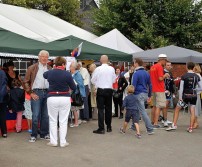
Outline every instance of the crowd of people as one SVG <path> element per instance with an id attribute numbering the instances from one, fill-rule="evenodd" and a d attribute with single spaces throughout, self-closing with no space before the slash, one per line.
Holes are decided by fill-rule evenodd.
<path id="1" fill-rule="evenodd" d="M 71 128 L 76 127 L 83 123 L 87 123 L 91 119 L 98 119 L 98 128 L 92 132 L 98 134 L 103 134 L 112 132 L 112 118 L 117 117 L 122 120 L 125 112 L 125 119 L 123 125 L 120 129 L 121 134 L 125 134 L 130 119 L 132 119 L 131 129 L 136 131 L 137 138 L 141 138 L 141 131 L 139 125 L 140 120 L 144 121 L 148 136 L 154 134 L 154 129 L 162 128 L 162 125 L 158 123 L 160 118 L 167 131 L 176 130 L 180 109 L 188 107 L 190 111 L 190 121 L 187 132 L 192 133 L 194 129 L 200 127 L 197 118 L 200 114 L 201 110 L 201 99 L 200 94 L 202 90 L 201 70 L 199 65 L 192 62 L 187 63 L 187 72 L 181 78 L 180 85 L 176 91 L 174 80 L 171 71 L 172 67 L 165 54 L 158 55 L 158 62 L 150 67 L 145 65 L 142 59 L 135 58 L 131 68 L 122 72 L 120 67 L 113 67 L 109 65 L 108 55 L 102 55 L 100 59 L 101 66 L 97 67 L 95 64 L 91 64 L 86 68 L 83 67 L 82 62 L 72 62 L 70 66 L 69 70 L 65 70 L 66 66 L 66 59 L 62 57 L 57 57 L 54 61 L 54 67 L 48 65 L 49 52 L 42 50 L 39 54 L 37 63 L 29 66 L 23 80 L 18 72 L 14 70 L 14 65 L 11 61 L 6 64 L 4 70 L 0 70 L 0 125 L 2 137 L 7 138 L 6 116 L 6 112 L 16 112 L 16 125 L 15 129 L 18 134 L 22 131 L 22 115 L 25 115 L 28 125 L 28 131 L 31 135 L 29 142 L 36 142 L 39 134 L 41 139 L 50 140 L 47 145 L 55 147 L 59 145 L 64 148 L 69 145 L 66 138 L 67 134 L 69 116 L 74 117 L 74 121 L 69 124 Z M 179 90 L 179 99 L 174 111 L 173 122 L 168 121 L 167 116 L 168 109 Z M 71 94 L 79 94 L 82 98 L 82 105 L 79 106 L 72 102 Z M 146 107 L 151 108 L 151 119 L 146 111 Z M 58 137 L 58 129 L 59 131 L 59 140 Z"/>

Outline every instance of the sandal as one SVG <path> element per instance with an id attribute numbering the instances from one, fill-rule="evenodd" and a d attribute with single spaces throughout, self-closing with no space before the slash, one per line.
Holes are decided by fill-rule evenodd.
<path id="1" fill-rule="evenodd" d="M 193 129 L 195 129 L 199 128 L 199 124 L 194 124 Z"/>

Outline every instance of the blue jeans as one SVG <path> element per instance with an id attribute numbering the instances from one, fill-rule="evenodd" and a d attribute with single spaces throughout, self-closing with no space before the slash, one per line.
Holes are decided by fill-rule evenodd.
<path id="1" fill-rule="evenodd" d="M 32 118 L 32 132 L 31 136 L 37 138 L 39 121 L 40 121 L 40 137 L 44 138 L 43 137 L 49 134 L 49 120 L 47 108 L 47 91 L 41 90 L 35 90 L 36 95 L 40 96 L 39 97 L 39 99 L 35 101 L 36 100 L 31 99 Z"/>
<path id="2" fill-rule="evenodd" d="M 145 126 L 148 132 L 149 132 L 153 131 L 153 127 L 151 123 L 151 121 L 145 109 L 145 102 L 147 101 L 148 97 L 147 93 L 141 93 L 137 95 L 134 95 L 137 97 L 137 101 L 138 109 L 141 115 L 144 122 L 145 122 Z"/>

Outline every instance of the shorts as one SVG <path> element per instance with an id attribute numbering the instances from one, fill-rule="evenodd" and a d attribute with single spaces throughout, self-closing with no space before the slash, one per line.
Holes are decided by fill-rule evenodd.
<path id="1" fill-rule="evenodd" d="M 135 123 L 139 123 L 140 115 L 139 111 L 137 110 L 126 110 L 125 118 L 125 122 L 129 123 L 129 122 L 132 117 L 133 122 Z"/>
<path id="2" fill-rule="evenodd" d="M 153 105 L 153 96 L 151 96 L 151 100 L 148 104 L 148 107 L 149 105 L 152 109 Z"/>
<path id="3" fill-rule="evenodd" d="M 155 106 L 159 108 L 165 108 L 166 106 L 166 99 L 165 92 L 153 92 L 153 106 Z"/>
<path id="4" fill-rule="evenodd" d="M 192 105 L 196 105 L 197 98 L 192 98 L 190 99 L 183 99 L 183 101 L 187 104 Z"/>

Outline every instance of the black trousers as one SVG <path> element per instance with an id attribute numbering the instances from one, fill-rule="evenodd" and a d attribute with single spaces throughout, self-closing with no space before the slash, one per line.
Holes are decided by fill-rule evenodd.
<path id="1" fill-rule="evenodd" d="M 0 103 L 0 123 L 1 135 L 6 134 L 7 134 L 6 118 L 6 116 L 7 108 L 6 103 Z"/>
<path id="2" fill-rule="evenodd" d="M 105 123 L 107 126 L 107 128 L 111 128 L 112 114 L 112 89 L 104 89 L 98 88 L 97 90 L 97 94 L 96 101 L 97 99 L 98 116 L 98 124 L 99 130 L 103 130 L 105 129 L 104 126 L 104 120 L 105 118 Z"/>
<path id="3" fill-rule="evenodd" d="M 117 98 L 113 97 L 114 104 L 115 108 L 115 116 L 118 116 L 118 108 L 120 112 L 120 116 L 123 116 L 123 113 L 121 111 L 123 100 L 123 93 L 121 96 Z"/>
<path id="4" fill-rule="evenodd" d="M 92 119 L 92 113 L 91 100 L 91 94 L 90 92 L 88 96 L 88 100 L 89 114 L 89 118 Z"/>

